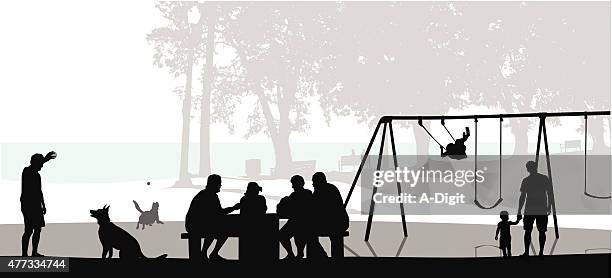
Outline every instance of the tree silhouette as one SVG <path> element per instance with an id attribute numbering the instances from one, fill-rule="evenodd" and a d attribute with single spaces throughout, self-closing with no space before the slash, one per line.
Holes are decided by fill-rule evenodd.
<path id="1" fill-rule="evenodd" d="M 189 19 L 189 15 L 196 6 L 196 2 L 157 2 L 156 6 L 166 20 L 166 26 L 155 28 L 151 33 L 147 35 L 147 39 L 153 46 L 155 52 L 153 58 L 154 65 L 168 69 L 170 73 L 177 77 L 181 75 L 185 75 L 185 85 L 178 90 L 183 99 L 182 114 L 182 127 L 180 160 L 179 179 L 176 183 L 176 186 L 191 186 L 191 180 L 188 171 L 188 161 L 190 128 L 192 99 L 192 80 L 194 63 L 199 53 L 200 34 L 201 34 L 200 23 L 192 24 Z"/>
<path id="2" fill-rule="evenodd" d="M 180 181 L 188 180 L 187 160 L 191 104 L 200 111 L 200 175 L 210 174 L 210 122 L 224 122 L 232 132 L 234 125 L 232 117 L 238 103 L 250 98 L 257 101 L 246 121 L 248 128 L 246 138 L 264 131 L 270 138 L 274 147 L 277 175 L 287 175 L 292 161 L 290 134 L 309 130 L 309 104 L 318 97 L 329 124 L 333 116 L 356 115 L 360 121 L 371 124 L 381 116 L 391 114 L 446 114 L 452 108 L 462 109 L 470 105 L 484 105 L 508 112 L 605 109 L 609 107 L 610 76 L 608 26 L 600 27 L 600 21 L 606 18 L 605 3 L 598 5 L 580 5 L 573 3 L 353 3 L 271 3 L 159 2 L 157 7 L 167 21 L 165 26 L 155 29 L 146 37 L 155 48 L 154 65 L 167 68 L 174 76 L 185 76 L 185 85 L 179 90 L 183 98 L 183 126 Z M 510 123 L 516 142 L 515 153 L 527 153 L 527 133 L 533 122 L 514 119 Z M 596 149 L 603 147 L 603 123 L 599 117 L 588 126 Z M 193 69 L 201 65 L 202 94 L 192 96 L 191 88 Z M 415 129 L 418 154 L 429 153 L 429 138 L 424 132 Z M 195 22 L 189 22 L 189 13 L 195 10 L 201 15 Z M 222 65 L 218 51 L 233 58 Z"/>
<path id="3" fill-rule="evenodd" d="M 460 32 L 461 36 L 446 36 L 445 42 L 449 47 L 445 48 L 462 54 L 458 56 L 465 68 L 463 82 L 455 83 L 466 89 L 465 102 L 496 107 L 508 112 L 528 112 L 569 110 L 585 110 L 594 109 L 586 103 L 600 102 L 609 105 L 610 97 L 603 97 L 609 90 L 609 61 L 600 58 L 609 56 L 609 41 L 605 39 L 605 32 L 593 32 L 599 28 L 598 21 L 607 17 L 600 12 L 601 7 L 568 3 L 530 3 L 507 2 L 503 3 L 462 3 L 454 4 L 454 10 L 446 13 L 460 14 L 460 16 L 448 16 L 447 25 L 438 32 L 444 34 Z M 509 122 L 515 137 L 515 154 L 527 154 L 528 138 L 527 133 L 537 120 L 514 119 Z M 598 123 L 593 131 L 599 131 L 604 126 Z M 584 100 L 583 104 L 576 100 Z"/>
<path id="4" fill-rule="evenodd" d="M 236 88 L 245 94 L 255 96 L 259 103 L 248 116 L 249 129 L 246 138 L 263 131 L 272 139 L 275 155 L 275 175 L 288 175 L 292 159 L 289 138 L 292 132 L 302 132 L 308 129 L 308 98 L 314 95 L 316 83 L 315 74 L 320 69 L 319 61 L 325 57 L 321 50 L 324 42 L 321 38 L 326 33 L 323 20 L 327 8 L 337 5 L 332 3 L 258 3 L 241 6 L 236 12 L 236 20 L 226 29 L 227 41 L 236 51 L 236 63 L 240 78 L 240 85 L 235 82 Z"/>
<path id="5" fill-rule="evenodd" d="M 147 37 L 155 48 L 154 64 L 160 67 L 166 67 L 175 77 L 185 75 L 185 85 L 177 90 L 183 98 L 183 125 L 181 147 L 181 162 L 179 180 L 176 186 L 187 186 L 191 185 L 188 169 L 189 136 L 190 132 L 191 110 L 200 110 L 200 129 L 199 176 L 207 176 L 211 173 L 210 150 L 210 123 L 225 123 L 232 133 L 234 125 L 231 117 L 239 101 L 239 95 L 234 94 L 230 84 L 235 79 L 233 65 L 217 65 L 214 58 L 218 54 L 216 50 L 218 45 L 224 44 L 223 33 L 227 21 L 231 21 L 230 17 L 235 7 L 229 4 L 225 5 L 207 1 L 202 3 L 196 2 L 159 2 L 155 5 L 167 21 L 167 25 L 153 30 Z M 201 69 L 199 76 L 202 83 L 202 94 L 196 95 L 192 94 L 193 70 Z"/>
<path id="6" fill-rule="evenodd" d="M 566 96 L 571 98 L 572 108 L 579 110 L 609 110 L 611 101 L 610 90 L 610 78 L 611 74 L 610 59 L 610 25 L 601 23 L 609 20 L 610 3 L 603 2 L 592 5 L 567 5 L 563 10 L 562 26 L 568 35 L 559 39 L 559 43 L 563 48 L 564 58 L 568 61 L 568 65 L 561 70 L 567 74 L 560 79 L 569 89 L 565 92 Z M 610 146 L 605 145 L 605 137 L 610 138 L 610 117 L 594 117 L 589 119 L 589 125 L 588 129 L 593 141 L 593 153 L 610 154 Z M 608 133 L 604 133 L 605 119 L 607 120 Z"/>
<path id="7" fill-rule="evenodd" d="M 205 19 L 205 33 L 206 31 L 205 41 L 202 45 L 204 53 L 204 64 L 201 76 L 202 86 L 202 93 L 200 97 L 200 138 L 199 169 L 199 176 L 204 177 L 208 176 L 211 172 L 210 151 L 210 137 L 211 107 L 210 103 L 213 90 L 215 64 L 214 64 L 216 27 L 218 14 L 218 8 L 216 3 L 207 1 L 198 5 L 200 12 Z"/>
<path id="8" fill-rule="evenodd" d="M 608 27 L 598 27 L 600 21 L 606 18 L 604 5 L 587 7 L 573 3 L 520 3 L 516 2 L 498 3 L 365 3 L 344 3 L 337 25 L 338 30 L 332 39 L 331 50 L 335 55 L 328 62 L 335 66 L 333 71 L 322 74 L 322 79 L 329 79 L 321 101 L 328 116 L 354 114 L 369 123 L 386 114 L 438 114 L 447 112 L 447 108 L 461 108 L 471 104 L 488 106 L 511 112 L 551 111 L 573 109 L 585 110 L 597 107 L 609 107 L 609 56 Z M 527 153 L 527 134 L 531 121 L 514 119 L 510 123 L 516 142 L 515 153 Z M 590 131 L 598 134 L 593 138 L 596 146 L 603 142 L 602 123 Z M 427 145 L 427 136 L 417 139 L 417 152 L 422 154 Z M 595 14 L 592 18 L 585 14 Z M 423 133 L 417 131 L 415 137 Z"/>
<path id="9" fill-rule="evenodd" d="M 331 39 L 329 48 L 334 53 L 327 63 L 333 65 L 332 70 L 321 73 L 327 87 L 321 90 L 321 103 L 329 120 L 332 115 L 343 115 L 354 114 L 363 122 L 371 124 L 381 116 L 394 114 L 415 115 L 444 114 L 451 108 L 462 104 L 451 96 L 456 93 L 449 85 L 456 75 L 455 68 L 456 59 L 439 50 L 437 45 L 431 39 L 431 26 L 436 15 L 435 4 L 427 3 L 345 3 L 340 10 L 341 14 L 337 23 L 338 28 Z M 428 151 L 429 137 L 419 129 L 414 131 L 417 144 L 417 153 L 425 155 Z M 414 128 L 421 128 L 415 123 L 408 123 Z"/>

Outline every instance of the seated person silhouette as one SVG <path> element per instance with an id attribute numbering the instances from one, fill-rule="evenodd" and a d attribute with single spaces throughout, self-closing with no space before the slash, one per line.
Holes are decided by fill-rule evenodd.
<path id="1" fill-rule="evenodd" d="M 186 215 L 185 223 L 185 227 L 188 233 L 206 234 L 202 250 L 203 259 L 208 259 L 207 254 L 208 249 L 214 240 L 218 240 L 213 250 L 210 254 L 210 260 L 215 261 L 224 261 L 225 259 L 218 254 L 221 248 L 226 241 L 228 232 L 231 228 L 232 223 L 226 220 L 225 216 L 233 211 L 237 209 L 238 205 L 227 208 L 222 208 L 217 193 L 220 192 L 221 184 L 221 176 L 214 174 L 208 176 L 206 188 L 200 191 L 193 199 Z"/>
<path id="2" fill-rule="evenodd" d="M 447 156 L 453 159 L 459 160 L 462 159 L 467 158 L 465 142 L 469 138 L 470 134 L 470 132 L 469 127 L 465 127 L 466 131 L 462 134 L 462 138 L 455 139 L 455 143 L 449 143 L 446 147 L 446 151 L 444 151 L 444 147 L 440 146 L 441 154 L 442 158 Z"/>
<path id="3" fill-rule="evenodd" d="M 342 197 L 337 187 L 327 182 L 325 174 L 321 172 L 318 172 L 313 175 L 312 180 L 314 189 L 313 198 L 313 205 L 312 210 L 314 213 L 311 220 L 313 231 L 313 238 L 308 243 L 308 257 L 328 257 L 320 244 L 318 239 L 318 235 L 336 235 L 341 234 L 347 230 L 349 226 L 349 218 L 344 206 Z"/>
<path id="4" fill-rule="evenodd" d="M 248 182 L 247 189 L 244 195 L 241 199 L 239 204 L 236 207 L 240 209 L 240 214 L 248 216 L 256 216 L 265 215 L 267 210 L 266 201 L 265 197 L 259 194 L 263 189 L 255 182 Z"/>
<path id="5" fill-rule="evenodd" d="M 279 233 L 280 243 L 286 251 L 288 255 L 283 260 L 290 260 L 304 257 L 304 251 L 309 235 L 308 230 L 309 226 L 308 221 L 310 210 L 313 204 L 312 192 L 304 188 L 305 182 L 302 176 L 294 175 L 290 180 L 294 191 L 288 196 L 282 198 L 277 206 L 277 212 L 280 216 L 289 218 L 287 222 L 281 229 Z M 294 254 L 290 240 L 293 236 L 297 250 L 297 255 Z"/>
<path id="6" fill-rule="evenodd" d="M 517 217 L 517 220 L 513 222 L 509 221 L 509 213 L 506 211 L 500 211 L 500 218 L 502 220 L 498 223 L 495 236 L 495 240 L 499 240 L 499 247 L 502 251 L 504 257 L 512 257 L 511 250 L 511 234 L 510 227 L 519 223 L 522 218 L 519 214 Z"/>

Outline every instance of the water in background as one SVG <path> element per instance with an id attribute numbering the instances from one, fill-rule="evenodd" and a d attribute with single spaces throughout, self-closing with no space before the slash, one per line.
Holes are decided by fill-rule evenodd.
<path id="1" fill-rule="evenodd" d="M 180 152 L 180 144 L 169 143 L 32 143 L 8 143 L 0 145 L 0 179 L 11 180 L 19 180 L 22 169 L 29 164 L 30 156 L 37 152 L 44 154 L 52 149 L 58 153 L 58 158 L 50 162 L 49 169 L 44 168 L 41 172 L 44 176 L 46 182 L 55 183 L 73 183 L 116 182 L 176 178 L 179 172 Z M 270 168 L 274 167 L 274 151 L 271 143 L 212 143 L 211 148 L 211 154 L 212 172 L 227 176 L 245 176 L 245 159 L 261 159 L 262 174 L 270 174 Z M 317 169 L 325 171 L 338 170 L 338 159 L 343 155 L 350 155 L 352 150 L 359 154 L 365 147 L 361 144 L 299 144 L 292 144 L 292 154 L 294 160 L 317 160 Z M 199 157 L 199 143 L 190 144 L 189 165 L 189 173 L 198 173 Z"/>
<path id="2" fill-rule="evenodd" d="M 54 160 L 48 169 L 43 168 L 42 173 L 46 183 L 80 183 L 143 181 L 178 177 L 180 156 L 180 144 L 176 143 L 5 143 L 0 145 L 0 179 L 9 180 L 19 180 L 23 167 L 28 166 L 30 156 L 36 152 L 44 153 L 54 149 L 58 154 L 58 159 Z M 245 159 L 261 159 L 261 174 L 269 174 L 274 164 L 274 151 L 271 143 L 212 143 L 211 148 L 212 172 L 227 176 L 245 176 Z M 291 143 L 293 161 L 316 160 L 316 166 L 318 171 L 338 171 L 338 163 L 341 156 L 362 153 L 366 147 L 366 143 Z M 199 144 L 194 143 L 190 145 L 189 165 L 190 173 L 197 174 L 199 162 Z M 499 148 L 497 144 L 479 144 L 479 154 L 495 154 Z M 415 145 L 401 142 L 397 147 L 399 154 L 415 154 Z M 514 144 L 504 144 L 504 150 L 511 152 Z M 436 149 L 431 144 L 429 153 L 435 153 Z M 377 151 L 378 147 L 374 146 L 372 150 Z"/>

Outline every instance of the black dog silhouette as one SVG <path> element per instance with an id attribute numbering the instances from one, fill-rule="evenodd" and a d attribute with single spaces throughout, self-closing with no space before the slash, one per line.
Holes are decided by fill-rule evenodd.
<path id="1" fill-rule="evenodd" d="M 101 209 L 95 210 L 90 210 L 91 216 L 97 219 L 99 226 L 98 234 L 103 248 L 102 258 L 106 258 L 108 253 L 108 258 L 112 258 L 113 254 L 113 249 L 119 250 L 119 258 L 146 258 L 142 252 L 138 241 L 126 231 L 111 222 L 108 212 L 109 210 L 109 206 L 105 206 Z M 158 258 L 163 258 L 167 257 L 167 253 L 157 257 Z"/>

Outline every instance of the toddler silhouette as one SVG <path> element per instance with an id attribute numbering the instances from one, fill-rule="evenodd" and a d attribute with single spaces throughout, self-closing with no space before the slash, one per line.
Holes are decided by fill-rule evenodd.
<path id="1" fill-rule="evenodd" d="M 511 257 L 511 238 L 510 225 L 517 225 L 522 218 L 521 215 L 517 215 L 517 220 L 513 222 L 509 221 L 509 215 L 507 211 L 501 211 L 500 214 L 501 221 L 498 223 L 495 237 L 495 241 L 499 239 L 499 247 L 502 251 L 504 257 Z M 497 236 L 501 234 L 501 236 Z"/>

